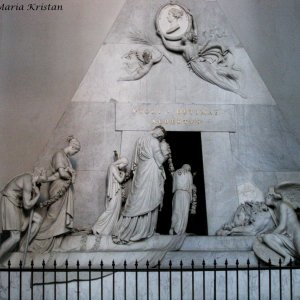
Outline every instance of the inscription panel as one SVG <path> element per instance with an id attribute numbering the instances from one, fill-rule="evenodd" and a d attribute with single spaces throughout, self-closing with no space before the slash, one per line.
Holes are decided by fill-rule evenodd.
<path id="1" fill-rule="evenodd" d="M 235 109 L 233 105 L 197 105 L 171 104 L 149 104 L 151 103 L 143 104 L 116 103 L 116 130 L 138 130 L 145 131 L 149 130 L 158 125 L 163 125 L 168 131 L 207 131 L 230 132 L 235 132 L 236 128 Z"/>

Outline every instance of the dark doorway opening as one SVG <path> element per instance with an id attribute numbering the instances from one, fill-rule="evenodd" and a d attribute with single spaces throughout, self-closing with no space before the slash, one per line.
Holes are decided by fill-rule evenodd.
<path id="1" fill-rule="evenodd" d="M 189 214 L 189 219 L 186 232 L 197 235 L 208 235 L 207 225 L 206 204 L 205 197 L 204 178 L 202 154 L 202 149 L 201 136 L 200 132 L 168 132 L 166 139 L 170 146 L 171 147 L 173 163 L 176 170 L 182 167 L 183 164 L 188 164 L 191 166 L 194 177 L 193 181 L 197 188 L 197 209 L 195 215 Z M 157 228 L 157 232 L 163 234 L 168 234 L 171 225 L 172 209 L 172 200 L 173 196 L 172 191 L 172 177 L 168 169 L 168 163 L 165 163 L 166 178 L 165 185 L 165 191 L 162 210 L 159 214 Z"/>

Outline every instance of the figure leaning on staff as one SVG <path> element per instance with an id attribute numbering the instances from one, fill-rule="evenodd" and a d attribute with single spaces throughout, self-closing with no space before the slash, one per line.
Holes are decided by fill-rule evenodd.
<path id="1" fill-rule="evenodd" d="M 40 196 L 40 189 L 41 183 L 49 181 L 50 178 L 47 178 L 45 169 L 41 168 L 35 168 L 33 173 L 25 173 L 17 176 L 8 183 L 1 192 L 0 211 L 0 234 L 5 231 L 9 232 L 10 234 L 9 238 L 4 241 L 0 248 L 0 260 L 6 254 L 14 249 L 20 241 L 22 232 L 23 234 L 28 229 L 30 212 L 34 207 Z M 34 211 L 32 222 L 30 241 L 36 234 L 42 220 L 40 215 Z"/>

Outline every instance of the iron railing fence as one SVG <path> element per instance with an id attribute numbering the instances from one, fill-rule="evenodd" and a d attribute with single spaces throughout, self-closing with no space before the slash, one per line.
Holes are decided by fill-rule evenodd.
<path id="1" fill-rule="evenodd" d="M 63 265 L 58 268 L 55 259 L 52 267 L 47 266 L 44 260 L 40 267 L 31 262 L 30 267 L 23 267 L 21 260 L 18 267 L 12 267 L 10 260 L 7 267 L 0 269 L 0 299 L 99 299 L 103 300 L 110 299 L 156 299 L 167 299 L 171 300 L 178 299 L 262 299 L 300 299 L 300 266 L 292 262 L 287 266 L 282 266 L 280 261 L 278 267 L 272 265 L 270 260 L 268 264 L 261 264 L 251 265 L 249 260 L 242 266 L 237 259 L 235 265 L 229 265 L 227 259 L 223 264 L 219 264 L 216 260 L 210 265 L 206 261 L 196 262 L 192 260 L 189 265 L 184 265 L 181 260 L 175 267 L 171 260 L 167 266 L 159 261 L 155 267 L 150 267 L 148 260 L 144 266 L 136 261 L 134 265 L 128 265 L 126 261 L 121 266 L 112 261 L 111 265 L 106 264 L 102 261 L 97 265 L 90 262 L 85 266 L 81 266 L 79 261 L 71 267 L 67 259 Z"/>

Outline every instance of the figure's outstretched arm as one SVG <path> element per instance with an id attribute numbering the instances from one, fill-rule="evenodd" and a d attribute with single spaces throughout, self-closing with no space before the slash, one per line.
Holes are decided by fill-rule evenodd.
<path id="1" fill-rule="evenodd" d="M 145 76 L 150 70 L 153 64 L 152 60 L 151 62 L 147 64 L 141 68 L 132 75 L 122 77 L 117 80 L 119 81 L 133 81 L 138 80 Z"/>
<path id="2" fill-rule="evenodd" d="M 181 53 L 184 51 L 184 46 L 176 46 L 172 43 L 166 40 L 166 39 L 163 34 L 158 31 L 157 33 L 161 38 L 164 45 L 168 50 Z"/>
<path id="3" fill-rule="evenodd" d="M 285 230 L 287 222 L 287 208 L 285 204 L 283 203 L 281 203 L 280 206 L 280 218 L 279 223 L 275 230 L 274 229 L 273 233 L 281 233 Z"/>
<path id="4" fill-rule="evenodd" d="M 254 227 L 251 225 L 247 225 L 245 226 L 240 226 L 232 228 L 232 230 L 230 232 L 231 235 L 236 236 L 234 235 L 239 235 L 243 236 L 244 235 L 246 236 L 251 235 L 255 235 L 256 233 Z"/>
<path id="5" fill-rule="evenodd" d="M 160 56 L 159 56 L 155 59 L 152 60 L 152 64 L 155 64 L 161 61 L 163 56 L 162 52 L 161 54 L 160 52 Z"/>
<path id="6" fill-rule="evenodd" d="M 60 178 L 67 180 L 71 178 L 71 176 L 69 172 L 64 168 L 59 168 L 58 171 Z"/>
<path id="7" fill-rule="evenodd" d="M 47 177 L 47 182 L 51 182 L 56 180 L 59 179 L 60 175 L 59 176 L 59 172 L 57 172 Z"/>
<path id="8" fill-rule="evenodd" d="M 23 196 L 22 194 L 23 200 L 23 205 L 26 210 L 28 210 L 32 208 L 36 203 L 40 196 L 40 192 L 38 188 L 31 182 L 26 180 L 23 184 Z M 34 195 L 33 197 L 32 194 Z M 33 191 L 33 193 L 31 192 Z"/>

